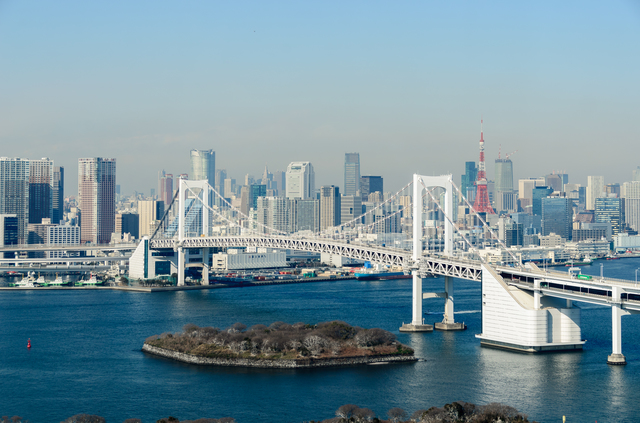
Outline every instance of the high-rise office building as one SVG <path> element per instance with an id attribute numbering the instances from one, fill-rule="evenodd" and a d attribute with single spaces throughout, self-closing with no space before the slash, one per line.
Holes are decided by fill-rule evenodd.
<path id="1" fill-rule="evenodd" d="M 263 225 L 281 232 L 288 233 L 292 231 L 292 225 L 291 202 L 296 200 L 290 200 L 283 197 L 270 197 L 262 196 L 257 199 L 257 221 Z M 259 230 L 265 232 L 269 231 L 265 228 L 260 225 Z"/>
<path id="2" fill-rule="evenodd" d="M 140 238 L 152 235 L 152 230 L 155 230 L 156 225 L 156 221 L 162 219 L 164 212 L 164 202 L 152 200 L 140 200 L 137 204 L 139 224 L 138 233 Z"/>
<path id="3" fill-rule="evenodd" d="M 277 196 L 286 196 L 286 172 L 282 171 L 274 171 L 273 174 L 273 187 L 277 192 Z"/>
<path id="4" fill-rule="evenodd" d="M 494 185 L 496 212 L 504 211 L 513 212 L 517 211 L 516 195 L 514 190 L 513 181 L 513 165 L 511 159 L 499 159 L 501 158 L 495 160 L 495 185 Z"/>
<path id="5" fill-rule="evenodd" d="M 335 226 L 340 225 L 341 213 L 341 199 L 338 187 L 332 185 L 330 186 L 322 186 L 320 190 L 320 230 Z"/>
<path id="6" fill-rule="evenodd" d="M 494 189 L 496 193 L 503 192 L 512 192 L 514 188 L 513 187 L 513 162 L 509 159 L 499 159 L 501 158 L 495 160 L 495 182 Z"/>
<path id="7" fill-rule="evenodd" d="M 619 183 L 614 183 L 610 184 L 605 185 L 605 191 L 606 197 L 617 197 L 615 198 L 621 197 L 621 187 Z"/>
<path id="8" fill-rule="evenodd" d="M 215 152 L 212 150 L 200 150 L 194 149 L 190 151 L 191 168 L 191 172 L 189 176 L 189 180 L 207 180 L 210 186 L 215 187 L 216 182 L 215 179 L 216 175 L 215 164 Z"/>
<path id="9" fill-rule="evenodd" d="M 259 197 L 264 197 L 267 193 L 267 189 L 266 185 L 260 184 L 253 184 L 249 186 L 249 208 L 257 209 L 257 201 Z"/>
<path id="10" fill-rule="evenodd" d="M 604 176 L 588 176 L 588 183 L 586 191 L 586 210 L 595 210 L 595 202 L 596 198 L 605 197 Z"/>
<path id="11" fill-rule="evenodd" d="M 531 214 L 535 215 L 542 216 L 542 200 L 552 194 L 554 192 L 551 188 L 544 186 L 536 186 L 532 191 L 532 201 Z"/>
<path id="12" fill-rule="evenodd" d="M 341 224 L 345 224 L 362 215 L 362 200 L 360 195 L 343 195 L 341 199 Z M 357 223 L 362 223 L 360 222 L 354 222 Z"/>
<path id="13" fill-rule="evenodd" d="M 313 199 L 304 200 L 296 199 L 291 201 L 291 212 L 293 220 L 293 225 L 292 232 L 307 231 L 314 233 L 319 232 L 320 212 L 320 201 Z"/>
<path id="14" fill-rule="evenodd" d="M 163 170 L 159 177 L 159 191 L 158 189 L 159 197 L 158 195 L 159 200 L 164 202 L 164 204 L 168 207 L 172 200 L 174 195 L 173 190 L 173 174 L 168 174 Z"/>
<path id="15" fill-rule="evenodd" d="M 633 230 L 640 231 L 640 181 L 632 181 L 630 182 L 625 182 L 622 187 L 621 191 L 625 202 L 625 220 L 628 226 L 630 226 Z"/>
<path id="16" fill-rule="evenodd" d="M 363 203 L 364 202 L 368 201 L 369 196 L 371 193 L 378 192 L 383 193 L 383 178 L 380 176 L 362 176 L 360 182 L 360 190 Z"/>
<path id="17" fill-rule="evenodd" d="M 0 214 L 0 246 L 18 245 L 18 217 L 14 214 Z M 0 257 L 9 258 L 14 258 L 14 252 L 5 252 L 4 254 L 0 253 Z"/>
<path id="18" fill-rule="evenodd" d="M 360 189 L 360 162 L 359 153 L 345 153 L 344 176 L 344 195 L 350 196 L 354 196 Z"/>
<path id="19" fill-rule="evenodd" d="M 632 171 L 632 181 L 640 181 L 640 166 L 637 167 L 637 168 Z"/>
<path id="20" fill-rule="evenodd" d="M 51 219 L 53 214 L 53 161 L 47 158 L 36 160 L 29 160 L 30 169 L 29 172 L 29 223 L 34 223 L 38 224 L 42 222 L 42 219 Z"/>
<path id="21" fill-rule="evenodd" d="M 461 184 L 460 188 L 462 193 L 467 199 L 471 203 L 473 203 L 475 199 L 475 182 L 477 178 L 477 167 L 475 161 L 466 161 L 465 164 L 465 173 L 461 177 Z"/>
<path id="22" fill-rule="evenodd" d="M 621 198 L 606 198 L 602 197 L 595 200 L 595 221 L 598 223 L 611 223 L 612 235 L 615 236 L 621 233 L 625 222 L 625 199 Z"/>
<path id="23" fill-rule="evenodd" d="M 111 236 L 115 229 L 115 199 L 116 177 L 116 158 L 79 158 L 78 163 L 78 190 L 79 198 L 78 205 L 81 212 L 81 243 L 89 242 L 99 244 L 110 242 Z"/>
<path id="24" fill-rule="evenodd" d="M 559 192 L 563 192 L 564 183 L 561 175 L 559 174 L 552 173 L 545 176 L 545 185 L 551 188 L 555 191 Z"/>
<path id="25" fill-rule="evenodd" d="M 286 177 L 286 197 L 290 199 L 315 199 L 315 173 L 312 164 L 309 162 L 291 162 L 288 167 Z"/>
<path id="26" fill-rule="evenodd" d="M 131 235 L 134 239 L 139 239 L 139 215 L 134 213 L 117 213 L 116 216 L 115 233 L 122 235 L 127 233 Z"/>
<path id="27" fill-rule="evenodd" d="M 558 235 L 567 241 L 571 240 L 572 232 L 572 218 L 573 214 L 572 203 L 570 199 L 563 197 L 546 197 L 542 199 L 542 235 L 546 236 L 552 233 Z"/>
<path id="28" fill-rule="evenodd" d="M 17 222 L 18 244 L 26 244 L 28 235 L 27 228 L 29 217 L 29 179 L 30 165 L 28 159 L 15 158 L 13 159 L 2 157 L 0 160 L 0 214 L 6 214 L 15 215 Z"/>
<path id="29" fill-rule="evenodd" d="M 53 172 L 53 208 L 52 223 L 59 224 L 64 218 L 64 167 L 60 166 L 55 166 Z"/>

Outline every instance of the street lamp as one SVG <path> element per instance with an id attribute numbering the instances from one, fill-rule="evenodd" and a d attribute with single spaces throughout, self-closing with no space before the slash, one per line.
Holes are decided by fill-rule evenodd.
<path id="1" fill-rule="evenodd" d="M 600 264 L 601 270 L 601 274 L 600 276 L 602 280 L 603 278 L 603 263 Z"/>
<path id="2" fill-rule="evenodd" d="M 635 282 L 637 286 L 638 280 L 638 270 L 640 270 L 640 268 L 639 268 L 635 270 Z"/>

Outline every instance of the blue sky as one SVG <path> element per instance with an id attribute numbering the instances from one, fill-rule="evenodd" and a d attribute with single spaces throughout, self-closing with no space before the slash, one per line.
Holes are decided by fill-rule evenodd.
<path id="1" fill-rule="evenodd" d="M 259 176 L 266 163 L 273 170 L 284 170 L 290 161 L 309 160 L 315 165 L 317 184 L 342 184 L 344 152 L 360 152 L 362 173 L 383 175 L 386 189 L 399 189 L 416 171 L 423 174 L 462 173 L 465 161 L 478 159 L 479 119 L 484 117 L 488 177 L 493 177 L 493 162 L 501 145 L 502 154 L 518 150 L 512 157 L 516 179 L 559 171 L 569 172 L 570 182 L 586 184 L 586 175 L 604 175 L 606 183 L 628 181 L 640 160 L 640 1 L 511 2 L 359 1 L 340 2 L 216 1 L 0 1 L 0 155 L 9 157 L 50 158 L 67 169 L 67 194 L 76 193 L 78 157 L 117 157 L 119 182 L 125 193 L 155 188 L 159 169 L 175 174 L 189 172 L 189 149 L 215 149 L 218 168 L 226 168 L 232 177 L 240 180 L 246 172 Z"/>

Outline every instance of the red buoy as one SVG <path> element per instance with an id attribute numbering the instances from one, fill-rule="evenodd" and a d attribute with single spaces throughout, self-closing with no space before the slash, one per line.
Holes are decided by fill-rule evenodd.
<path id="1" fill-rule="evenodd" d="M 31 344 L 30 339 L 29 337 L 28 342 L 27 348 L 30 349 L 31 348 Z"/>

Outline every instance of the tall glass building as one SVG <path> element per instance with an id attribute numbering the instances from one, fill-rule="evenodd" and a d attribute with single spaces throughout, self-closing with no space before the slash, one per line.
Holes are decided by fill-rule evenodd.
<path id="1" fill-rule="evenodd" d="M 17 217 L 17 236 L 19 244 L 26 244 L 28 235 L 27 230 L 27 226 L 29 219 L 29 186 L 30 164 L 28 159 L 16 158 L 12 159 L 4 157 L 0 159 L 0 214 L 10 214 Z"/>
<path id="2" fill-rule="evenodd" d="M 44 218 L 53 219 L 53 193 L 54 189 L 53 176 L 53 161 L 47 158 L 37 160 L 29 160 L 30 167 L 29 176 L 29 223 L 41 224 Z M 58 224 L 54 219 L 52 222 Z"/>
<path id="3" fill-rule="evenodd" d="M 465 174 L 461 175 L 461 184 L 460 188 L 463 194 L 469 202 L 473 203 L 475 199 L 475 183 L 477 179 L 477 172 L 478 172 L 476 164 L 474 161 L 465 162 Z"/>
<path id="4" fill-rule="evenodd" d="M 511 159 L 495 159 L 495 186 L 494 188 L 495 192 L 509 192 L 513 191 L 513 165 Z"/>
<path id="5" fill-rule="evenodd" d="M 573 211 L 571 199 L 564 197 L 547 197 L 542 199 L 542 235 L 545 236 L 554 233 L 559 236 L 568 241 L 572 239 L 572 223 Z"/>
<path id="6" fill-rule="evenodd" d="M 191 172 L 189 176 L 189 180 L 207 180 L 212 187 L 215 187 L 215 177 L 216 173 L 215 168 L 215 152 L 212 150 L 198 150 L 194 149 L 190 151 L 191 168 Z"/>
<path id="7" fill-rule="evenodd" d="M 625 223 L 625 198 L 597 198 L 595 201 L 595 221 L 598 223 L 611 223 L 612 235 L 615 236 L 621 232 Z"/>
<path id="8" fill-rule="evenodd" d="M 364 202 L 368 201 L 369 194 L 377 192 L 383 193 L 383 178 L 380 176 L 362 176 L 361 178 L 360 189 L 363 203 Z"/>
<path id="9" fill-rule="evenodd" d="M 349 195 L 354 196 L 360 189 L 360 166 L 359 153 L 345 153 L 344 184 L 344 195 Z"/>

